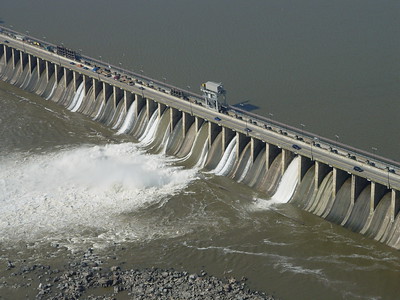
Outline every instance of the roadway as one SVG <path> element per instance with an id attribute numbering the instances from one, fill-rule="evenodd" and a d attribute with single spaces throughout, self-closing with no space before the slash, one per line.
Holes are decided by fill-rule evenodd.
<path id="1" fill-rule="evenodd" d="M 189 113 L 241 133 L 278 146 L 282 148 L 299 154 L 367 179 L 395 189 L 400 191 L 400 177 L 397 173 L 392 173 L 382 167 L 385 163 L 381 163 L 380 168 L 368 164 L 367 160 L 359 161 L 350 158 L 345 155 L 346 149 L 337 153 L 331 152 L 331 144 L 327 144 L 319 143 L 320 147 L 315 146 L 313 140 L 301 140 L 294 138 L 302 135 L 297 131 L 288 131 L 287 129 L 270 122 L 271 129 L 266 129 L 249 121 L 249 117 L 241 113 L 242 119 L 215 111 L 201 105 L 176 97 L 164 92 L 136 83 L 132 86 L 125 82 L 119 80 L 115 80 L 111 77 L 107 77 L 90 69 L 86 70 L 77 66 L 76 62 L 26 42 L 10 38 L 9 36 L 0 33 L 1 39 L 9 41 L 8 45 L 15 48 L 35 56 L 80 73 L 117 87 L 153 100 L 184 112 Z M 364 172 L 358 172 L 354 170 L 354 166 L 358 166 L 362 168 Z M 295 143 L 302 149 L 297 150 L 292 147 Z M 192 95 L 191 100 L 201 100 L 202 99 Z M 162 83 L 154 80 L 158 86 L 163 87 Z M 112 67 L 111 72 L 116 71 L 121 71 Z M 215 117 L 221 118 L 221 121 L 216 121 Z M 281 133 L 283 128 L 287 135 Z M 250 129 L 250 132 L 246 131 L 246 127 Z"/>

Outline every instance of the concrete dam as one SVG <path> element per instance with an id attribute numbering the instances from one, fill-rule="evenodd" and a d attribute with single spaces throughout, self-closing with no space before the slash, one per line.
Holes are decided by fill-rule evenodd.
<path id="1" fill-rule="evenodd" d="M 53 45 L 3 28 L 0 34 L 0 77 L 3 81 L 57 103 L 74 113 L 80 113 L 112 129 L 118 134 L 126 134 L 142 142 L 150 153 L 162 153 L 179 158 L 177 163 L 189 167 L 194 167 L 213 172 L 217 175 L 226 176 L 264 193 L 273 200 L 279 198 L 332 222 L 400 250 L 400 184 L 399 167 L 396 163 L 344 145 L 336 144 L 324 138 L 246 112 L 238 108 L 212 103 L 200 96 L 135 73 L 112 66 L 62 47 Z"/>

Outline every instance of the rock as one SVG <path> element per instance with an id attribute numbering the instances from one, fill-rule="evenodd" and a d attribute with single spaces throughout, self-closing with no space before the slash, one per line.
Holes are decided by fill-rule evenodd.
<path id="1" fill-rule="evenodd" d="M 113 266 L 109 269 L 113 272 L 118 271 L 122 269 L 118 266 Z"/>

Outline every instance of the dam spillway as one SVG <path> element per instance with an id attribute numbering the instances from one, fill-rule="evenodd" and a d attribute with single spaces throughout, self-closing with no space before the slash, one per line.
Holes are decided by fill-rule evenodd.
<path id="1" fill-rule="evenodd" d="M 23 41 L 13 40 L 11 36 L 3 35 L 10 41 L 0 46 L 0 75 L 2 80 L 23 89 L 37 94 L 46 99 L 56 102 L 71 111 L 81 113 L 104 125 L 114 129 L 117 133 L 130 135 L 145 143 L 149 150 L 179 157 L 187 167 L 200 166 L 207 170 L 213 170 L 218 175 L 226 176 L 246 184 L 272 197 L 277 190 L 282 177 L 295 157 L 298 164 L 298 183 L 290 202 L 327 220 L 368 236 L 396 248 L 400 249 L 399 190 L 399 179 L 392 166 L 386 170 L 366 163 L 375 159 L 359 155 L 356 159 L 338 147 L 327 146 L 321 139 L 314 141 L 272 123 L 264 127 L 252 117 L 233 110 L 226 113 L 213 111 L 197 102 L 177 97 L 169 93 L 146 86 L 142 79 L 130 86 L 131 75 L 120 78 L 108 77 L 103 73 L 92 71 L 93 59 L 90 66 L 83 61 L 77 61 Z M 365 171 L 361 173 L 353 169 L 353 165 L 362 165 Z"/>

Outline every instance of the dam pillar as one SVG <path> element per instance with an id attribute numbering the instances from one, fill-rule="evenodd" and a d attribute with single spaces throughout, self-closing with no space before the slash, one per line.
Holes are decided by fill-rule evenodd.
<path id="1" fill-rule="evenodd" d="M 266 170 L 268 170 L 277 156 L 278 156 L 280 152 L 280 148 L 277 146 L 272 144 L 266 143 Z"/>
<path id="2" fill-rule="evenodd" d="M 38 77 L 40 78 L 42 74 L 45 70 L 45 63 L 42 59 L 38 58 L 37 59 L 37 67 Z"/>
<path id="3" fill-rule="evenodd" d="M 351 174 L 351 182 L 350 201 L 350 205 L 344 218 L 341 223 L 341 226 L 345 226 L 347 223 L 353 210 L 356 201 L 359 196 L 363 190 L 368 184 L 368 183 L 367 179 Z"/>
<path id="4" fill-rule="evenodd" d="M 24 54 L 21 50 L 19 53 L 20 59 L 21 65 L 20 63 L 20 68 L 21 72 L 23 71 L 25 66 L 24 65 L 24 55 L 22 54 Z M 1 54 L 0 56 L 1 58 Z"/>
<path id="5" fill-rule="evenodd" d="M 263 147 L 263 143 L 261 140 L 251 137 L 250 141 L 251 143 L 251 161 L 254 163 L 258 155 Z"/>
<path id="6" fill-rule="evenodd" d="M 282 166 L 281 171 L 282 169 L 282 175 L 284 174 L 293 158 L 294 158 L 294 153 L 288 150 L 284 149 L 282 149 L 282 163 L 281 161 Z"/>
<path id="7" fill-rule="evenodd" d="M 77 91 L 79 87 L 83 80 L 82 79 L 82 75 L 74 71 L 72 71 L 73 75 L 73 81 L 74 91 Z"/>
<path id="8" fill-rule="evenodd" d="M 307 172 L 313 164 L 313 162 L 310 158 L 300 155 L 299 164 L 299 169 L 298 167 L 299 173 L 298 175 L 299 181 L 300 184 L 302 180 Z"/>
<path id="9" fill-rule="evenodd" d="M 388 191 L 387 187 L 377 183 L 373 182 L 371 182 L 371 190 L 370 209 L 370 214 L 372 214 L 375 210 L 379 202 Z"/>
<path id="10" fill-rule="evenodd" d="M 200 118 L 196 116 L 195 119 L 196 132 L 198 132 L 203 124 L 204 123 L 204 119 Z"/>
<path id="11" fill-rule="evenodd" d="M 107 101 L 111 95 L 113 90 L 111 86 L 108 84 L 104 82 L 103 83 L 103 100 L 105 105 L 107 102 Z"/>
<path id="12" fill-rule="evenodd" d="M 71 81 L 72 81 L 73 77 L 72 71 L 66 68 L 64 68 L 64 79 L 65 87 L 67 87 Z"/>
<path id="13" fill-rule="evenodd" d="M 84 91 L 84 95 L 85 97 L 88 93 L 93 82 L 90 77 L 86 75 L 82 75 L 82 79 L 84 86 L 83 85 Z"/>
<path id="14" fill-rule="evenodd" d="M 20 59 L 21 61 L 21 69 L 23 70 L 27 67 L 28 63 L 28 54 L 25 53 L 21 51 L 20 53 L 21 57 Z"/>
<path id="15" fill-rule="evenodd" d="M 17 50 L 13 48 L 11 48 L 12 62 L 13 69 L 15 69 L 17 64 L 19 60 L 20 55 L 18 55 L 18 50 Z"/>
<path id="16" fill-rule="evenodd" d="M 315 170 L 314 185 L 314 189 L 317 190 L 320 186 L 323 180 L 327 174 L 331 171 L 331 167 L 330 167 L 327 165 L 318 161 L 315 161 Z"/>
<path id="17" fill-rule="evenodd" d="M 391 196 L 391 205 L 390 209 L 391 213 L 390 212 L 391 218 L 391 220 L 393 223 L 400 210 L 400 192 L 397 190 L 392 189 Z"/>
<path id="18" fill-rule="evenodd" d="M 243 134 L 239 132 L 237 132 L 236 135 L 237 136 L 236 143 L 236 150 L 237 148 L 236 155 L 236 160 L 238 160 L 243 151 L 248 143 L 249 143 L 250 139 L 248 136 Z"/>
<path id="19" fill-rule="evenodd" d="M 135 100 L 136 109 L 136 113 L 135 117 L 137 117 L 144 106 L 145 106 L 146 102 L 142 95 L 135 94 L 136 102 Z"/>
<path id="20" fill-rule="evenodd" d="M 57 85 L 60 82 L 62 77 L 64 73 L 63 71 L 63 67 L 60 66 L 55 64 L 54 66 L 55 70 L 55 78 Z"/>
<path id="21" fill-rule="evenodd" d="M 4 63 L 6 66 L 7 62 L 11 59 L 11 49 L 5 45 L 3 45 L 4 52 L 3 57 L 4 55 Z"/>
<path id="22" fill-rule="evenodd" d="M 102 84 L 100 81 L 94 78 L 92 79 L 93 83 L 92 81 L 93 89 L 93 93 L 94 99 L 95 101 L 102 90 L 103 85 Z"/>
<path id="23" fill-rule="evenodd" d="M 194 122 L 194 118 L 191 114 L 184 112 L 182 113 L 183 129 L 183 135 L 185 138 L 186 134 Z"/>
<path id="24" fill-rule="evenodd" d="M 167 107 L 166 105 L 158 102 L 158 118 L 160 119 Z"/>
<path id="25" fill-rule="evenodd" d="M 114 107 L 116 108 L 124 96 L 124 95 L 123 91 L 119 88 L 115 86 L 113 86 L 113 92 L 114 98 L 113 96 Z"/>
<path id="26" fill-rule="evenodd" d="M 127 112 L 131 106 L 134 100 L 134 94 L 132 94 L 132 93 L 125 90 L 124 91 L 124 106 L 125 112 Z"/>
<path id="27" fill-rule="evenodd" d="M 209 128 L 208 126 L 209 131 L 208 138 L 209 147 L 210 149 L 212 145 L 218 135 L 220 131 L 220 127 L 216 124 L 212 122 L 208 122 Z"/>
<path id="28" fill-rule="evenodd" d="M 351 177 L 351 203 L 354 204 L 364 188 L 366 187 L 368 183 L 367 179 L 352 174 Z"/>
<path id="29" fill-rule="evenodd" d="M 336 197 L 337 193 L 349 176 L 349 175 L 346 171 L 340 170 L 342 169 L 333 168 L 333 196 Z"/>
<path id="30" fill-rule="evenodd" d="M 29 73 L 32 74 L 34 69 L 35 69 L 37 62 L 37 61 L 33 56 L 29 54 L 28 57 Z"/>
<path id="31" fill-rule="evenodd" d="M 229 128 L 225 127 L 222 127 L 222 153 L 224 153 L 226 149 L 226 148 L 234 136 L 235 135 L 234 131 Z"/>
<path id="32" fill-rule="evenodd" d="M 175 127 L 182 115 L 182 112 L 174 108 L 170 107 L 170 127 L 171 133 L 175 128 Z"/>
<path id="33" fill-rule="evenodd" d="M 49 81 L 51 77 L 54 73 L 55 72 L 54 68 L 54 64 L 48 61 L 46 61 L 45 64 L 46 73 L 46 77 L 47 81 Z"/>
<path id="34" fill-rule="evenodd" d="M 155 111 L 157 107 L 157 103 L 155 101 L 146 98 L 146 112 L 147 120 L 151 120 L 150 119 Z"/>
<path id="35" fill-rule="evenodd" d="M 11 51 L 11 49 L 5 45 L 4 46 L 4 63 L 7 64 L 9 60 L 10 60 L 12 56 Z"/>

